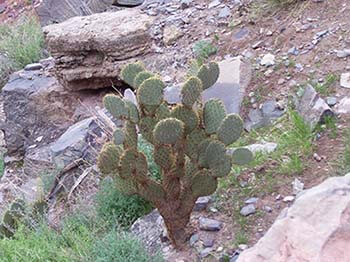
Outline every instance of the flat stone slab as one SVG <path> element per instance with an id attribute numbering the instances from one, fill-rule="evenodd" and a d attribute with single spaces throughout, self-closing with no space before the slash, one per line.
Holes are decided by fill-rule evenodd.
<path id="1" fill-rule="evenodd" d="M 239 113 L 245 90 L 249 83 L 251 78 L 251 70 L 250 65 L 247 61 L 243 61 L 241 57 L 236 57 L 232 58 L 228 58 L 220 62 L 219 61 L 220 74 L 217 83 L 211 87 L 205 90 L 202 95 L 204 103 L 210 99 L 215 98 L 222 100 L 226 107 L 227 113 Z M 169 103 L 173 104 L 177 103 L 181 101 L 181 89 L 182 85 L 180 83 L 179 85 L 167 87 L 164 92 L 165 100 Z"/>
<path id="2" fill-rule="evenodd" d="M 201 217 L 199 219 L 199 226 L 201 230 L 210 231 L 218 231 L 222 228 L 223 224 L 222 222 L 212 219 Z"/>

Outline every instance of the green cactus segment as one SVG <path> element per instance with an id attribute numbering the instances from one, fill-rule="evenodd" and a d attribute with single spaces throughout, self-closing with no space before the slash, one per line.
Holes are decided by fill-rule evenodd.
<path id="1" fill-rule="evenodd" d="M 8 229 L 4 224 L 0 224 L 0 239 L 5 238 L 3 237 L 9 238 L 13 236 L 13 232 Z"/>
<path id="2" fill-rule="evenodd" d="M 145 70 L 143 65 L 140 63 L 131 63 L 127 65 L 121 70 L 121 79 L 130 86 L 135 88 L 134 85 L 134 81 L 137 75 L 141 72 Z"/>
<path id="3" fill-rule="evenodd" d="M 154 76 L 153 74 L 147 71 L 141 71 L 143 72 L 139 72 L 136 76 L 134 80 L 134 84 L 133 85 L 135 89 L 139 88 L 142 83 L 146 80 Z"/>
<path id="4" fill-rule="evenodd" d="M 124 149 L 131 148 L 137 148 L 137 143 L 138 139 L 137 134 L 136 125 L 130 121 L 127 121 L 125 124 L 124 131 L 125 129 L 125 137 L 123 145 L 124 145 Z"/>
<path id="5" fill-rule="evenodd" d="M 224 144 L 219 141 L 215 140 L 214 140 L 210 142 L 206 149 L 206 162 L 207 162 L 210 169 L 213 169 L 220 165 L 221 161 L 226 155 L 226 149 Z"/>
<path id="6" fill-rule="evenodd" d="M 134 184 L 132 179 L 124 179 L 116 176 L 114 177 L 113 178 L 115 182 L 117 190 L 119 191 L 126 195 L 132 195 L 137 193 L 137 190 Z"/>
<path id="7" fill-rule="evenodd" d="M 201 81 L 203 86 L 203 90 L 207 89 L 215 84 L 219 77 L 220 72 L 218 64 L 216 62 L 212 62 L 208 64 L 210 65 L 209 66 L 203 65 L 200 68 L 197 76 Z"/>
<path id="8" fill-rule="evenodd" d="M 217 177 L 223 177 L 227 175 L 231 172 L 232 166 L 232 160 L 230 156 L 229 155 L 225 155 L 222 159 L 217 162 L 211 169 L 212 173 L 212 176 Z"/>
<path id="9" fill-rule="evenodd" d="M 114 131 L 113 136 L 113 141 L 115 145 L 119 145 L 123 144 L 123 143 L 125 139 L 125 134 L 123 130 L 124 129 L 118 128 Z"/>
<path id="10" fill-rule="evenodd" d="M 249 163 L 254 159 L 253 154 L 249 149 L 245 148 L 239 148 L 235 150 L 234 151 L 232 154 L 232 161 L 234 164 L 241 165 L 245 165 Z"/>
<path id="11" fill-rule="evenodd" d="M 103 102 L 105 107 L 108 111 L 114 118 L 119 119 L 128 118 L 129 114 L 129 111 L 124 101 L 119 97 L 115 95 L 106 95 L 104 98 Z"/>
<path id="12" fill-rule="evenodd" d="M 160 105 L 157 109 L 155 113 L 155 114 L 157 121 L 164 120 L 162 119 L 169 118 L 171 114 L 171 112 L 169 108 L 166 103 L 165 105 L 164 103 Z"/>
<path id="13" fill-rule="evenodd" d="M 182 96 L 182 103 L 186 106 L 192 108 L 195 102 L 199 100 L 203 89 L 201 80 L 199 78 L 195 77 L 190 77 L 185 83 L 183 87 L 181 92 Z"/>
<path id="14" fill-rule="evenodd" d="M 125 100 L 125 103 L 128 109 L 129 114 L 129 118 L 128 119 L 134 123 L 137 124 L 139 121 L 139 112 L 137 106 L 133 103 L 131 101 Z"/>
<path id="15" fill-rule="evenodd" d="M 119 161 L 121 154 L 121 149 L 117 147 L 114 143 L 110 142 L 111 143 L 107 143 L 103 146 L 98 158 L 98 165 L 99 169 L 103 175 L 108 175 L 117 172 L 118 167 L 119 165 Z"/>
<path id="16" fill-rule="evenodd" d="M 143 118 L 142 118 L 139 124 L 139 128 L 143 137 L 149 142 L 153 144 L 153 131 L 157 122 L 154 118 L 149 117 L 145 117 Z"/>
<path id="17" fill-rule="evenodd" d="M 159 78 L 153 77 L 144 81 L 139 88 L 137 92 L 137 98 L 139 103 L 143 105 L 150 106 L 157 106 L 161 104 L 163 100 L 163 90 L 165 87 L 165 85 Z"/>
<path id="18" fill-rule="evenodd" d="M 199 118 L 196 112 L 193 110 L 181 105 L 178 105 L 172 110 L 171 115 L 172 117 L 177 119 L 183 122 L 185 126 L 185 134 L 188 134 L 192 132 L 199 124 Z"/>
<path id="19" fill-rule="evenodd" d="M 207 138 L 199 144 L 198 149 L 198 161 L 200 166 L 202 167 L 209 168 L 209 163 L 208 165 L 206 151 L 209 145 L 213 140 L 211 138 Z"/>
<path id="20" fill-rule="evenodd" d="M 131 148 L 124 151 L 124 153 L 120 159 L 120 171 L 119 176 L 124 179 L 135 179 L 140 183 L 145 183 L 147 180 L 148 167 L 146 158 L 144 154 L 140 152 L 139 152 L 135 149 Z"/>
<path id="21" fill-rule="evenodd" d="M 198 150 L 199 144 L 203 141 L 208 138 L 204 130 L 198 128 L 194 130 L 186 137 L 185 152 L 186 154 L 191 160 L 196 161 L 198 160 Z"/>
<path id="22" fill-rule="evenodd" d="M 163 144 L 169 144 L 169 145 L 177 143 L 179 140 L 183 138 L 184 132 L 184 123 L 181 121 L 177 119 L 173 118 L 168 118 L 158 122 L 156 126 L 155 127 L 153 134 L 154 138 L 158 143 Z"/>
<path id="23" fill-rule="evenodd" d="M 204 119 L 205 130 L 207 134 L 212 134 L 216 133 L 217 130 L 226 115 L 226 111 L 224 105 L 220 100 L 216 99 L 211 99 L 205 103 L 203 115 Z"/>
<path id="24" fill-rule="evenodd" d="M 214 193 L 217 187 L 217 180 L 215 177 L 211 176 L 211 172 L 208 170 L 200 170 L 194 175 L 191 188 L 192 190 L 192 194 L 196 197 L 206 196 L 210 195 Z"/>
<path id="25" fill-rule="evenodd" d="M 155 163 L 159 165 L 162 169 L 166 170 L 170 170 L 174 164 L 175 162 L 175 157 L 173 156 L 171 147 L 165 146 L 157 146 L 154 151 L 154 157 Z"/>
<path id="26" fill-rule="evenodd" d="M 24 215 L 25 211 L 25 204 L 24 200 L 18 199 L 11 204 L 10 209 L 9 209 L 11 213 L 15 216 L 20 217 Z"/>
<path id="27" fill-rule="evenodd" d="M 243 130 L 243 124 L 242 120 L 238 115 L 234 114 L 230 114 L 225 117 L 218 129 L 217 132 L 218 139 L 226 145 L 229 145 L 233 143 L 238 140 Z"/>

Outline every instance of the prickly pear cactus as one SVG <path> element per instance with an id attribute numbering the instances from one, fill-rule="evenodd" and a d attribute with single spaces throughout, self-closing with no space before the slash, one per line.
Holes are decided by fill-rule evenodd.
<path id="1" fill-rule="evenodd" d="M 126 194 L 138 194 L 151 202 L 159 210 L 165 221 L 170 239 L 176 247 L 181 247 L 189 235 L 184 231 L 197 197 L 213 194 L 217 187 L 217 179 L 229 174 L 233 163 L 245 163 L 253 156 L 248 150 L 237 150 L 233 156 L 227 155 L 226 147 L 238 139 L 243 129 L 242 121 L 238 115 L 226 113 L 223 103 L 215 98 L 203 104 L 201 97 L 203 90 L 212 86 L 217 81 L 219 74 L 219 67 L 214 61 L 207 65 L 203 65 L 200 69 L 197 76 L 191 76 L 183 85 L 181 92 L 182 102 L 177 105 L 168 105 L 163 96 L 165 85 L 160 78 L 145 70 L 141 64 L 137 63 L 127 65 L 121 72 L 122 79 L 136 90 L 138 106 L 115 95 L 107 95 L 104 99 L 104 105 L 114 118 L 125 121 L 124 128 L 115 130 L 112 142 L 107 143 L 99 154 L 98 165 L 102 175 L 109 175 L 115 178 L 117 188 Z M 154 159 L 162 171 L 162 181 L 156 181 L 149 176 L 145 155 L 137 149 L 138 131 L 149 142 L 154 145 Z"/>

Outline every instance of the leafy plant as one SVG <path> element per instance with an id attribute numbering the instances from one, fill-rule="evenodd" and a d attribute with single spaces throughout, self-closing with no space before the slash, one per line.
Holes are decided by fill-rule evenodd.
<path id="1" fill-rule="evenodd" d="M 201 41 L 197 41 L 193 46 L 193 51 L 195 55 L 196 58 L 208 59 L 210 56 L 216 54 L 217 50 L 217 46 L 216 48 L 210 41 L 206 40 L 199 40 Z"/>
<path id="2" fill-rule="evenodd" d="M 148 213 L 152 210 L 152 205 L 148 202 L 140 197 L 135 195 L 133 196 L 128 196 L 122 193 L 118 190 L 116 190 L 114 182 L 109 179 L 105 179 L 102 183 L 99 191 L 96 198 L 97 202 L 97 212 L 99 217 L 110 224 L 117 222 L 119 226 L 126 228 L 130 226 L 136 219 Z"/>
<path id="3" fill-rule="evenodd" d="M 98 165 L 102 174 L 112 176 L 119 191 L 129 195 L 137 194 L 150 202 L 157 208 L 164 219 L 170 240 L 176 248 L 181 248 L 189 238 L 191 231 L 187 226 L 195 201 L 201 196 L 209 195 L 215 192 L 218 178 L 223 177 L 230 173 L 232 163 L 243 164 L 252 159 L 252 153 L 246 149 L 238 149 L 230 156 L 226 154 L 226 146 L 233 143 L 239 138 L 244 126 L 241 119 L 236 113 L 227 115 L 222 101 L 213 98 L 204 104 L 200 101 L 202 91 L 214 85 L 219 75 L 219 67 L 215 62 L 200 67 L 196 77 L 190 77 L 182 87 L 182 102 L 174 106 L 168 105 L 163 98 L 163 91 L 165 84 L 157 77 L 146 71 L 140 63 L 135 63 L 125 66 L 121 73 L 122 79 L 136 89 L 138 106 L 115 95 L 107 95 L 104 99 L 104 105 L 115 119 L 125 120 L 124 128 L 115 130 L 112 142 L 106 143 L 99 154 Z M 149 174 L 146 156 L 138 149 L 138 129 L 144 138 L 154 146 L 153 159 L 161 170 L 161 180 L 154 179 Z"/>
<path id="4" fill-rule="evenodd" d="M 6 56 L 6 61 L 2 62 L 0 60 L 0 86 L 3 86 L 6 82 L 9 75 L 13 72 L 21 69 L 26 65 L 40 60 L 43 56 L 43 52 L 44 40 L 42 31 L 39 23 L 33 18 L 26 18 L 22 23 L 10 25 L 0 25 L 0 53 Z"/>

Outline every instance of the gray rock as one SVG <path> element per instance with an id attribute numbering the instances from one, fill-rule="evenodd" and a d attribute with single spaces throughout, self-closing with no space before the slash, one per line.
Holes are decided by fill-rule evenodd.
<path id="1" fill-rule="evenodd" d="M 202 238 L 203 246 L 207 248 L 208 247 L 212 247 L 214 246 L 214 242 L 215 242 L 214 238 L 207 236 L 205 236 L 203 240 Z"/>
<path id="2" fill-rule="evenodd" d="M 147 250 L 151 253 L 155 253 L 162 249 L 164 245 L 161 241 L 160 237 L 164 229 L 164 226 L 162 222 L 162 218 L 156 209 L 149 214 L 136 220 L 130 229 L 130 232 L 136 236 L 144 245 Z"/>
<path id="3" fill-rule="evenodd" d="M 109 87 L 113 84 L 117 86 L 121 84 L 118 78 L 121 68 L 128 60 L 137 56 L 145 55 L 151 51 L 151 35 L 150 28 L 154 18 L 142 13 L 136 9 L 126 9 L 116 12 L 109 12 L 82 17 L 74 17 L 62 23 L 50 25 L 43 28 L 46 42 L 49 51 L 56 61 L 55 70 L 58 79 L 67 90 L 75 91 L 80 90 L 95 89 Z"/>
<path id="4" fill-rule="evenodd" d="M 299 193 L 303 191 L 304 187 L 304 183 L 302 183 L 299 179 L 295 178 L 292 184 L 292 188 L 293 192 L 294 195 L 298 195 Z"/>
<path id="5" fill-rule="evenodd" d="M 298 49 L 295 47 L 293 47 L 288 50 L 288 54 L 297 56 L 299 53 Z"/>
<path id="6" fill-rule="evenodd" d="M 111 9 L 112 3 L 116 0 L 62 0 L 58 2 L 54 0 L 42 0 L 36 7 L 36 12 L 39 18 L 41 25 L 44 26 L 54 23 L 59 23 L 76 16 L 85 16 L 106 11 L 106 10 Z"/>
<path id="7" fill-rule="evenodd" d="M 140 5 L 145 1 L 143 0 L 115 0 L 113 4 L 113 5 L 117 5 L 124 6 L 132 7 Z"/>
<path id="8" fill-rule="evenodd" d="M 255 213 L 256 211 L 255 205 L 254 204 L 250 204 L 245 206 L 240 210 L 240 214 L 243 216 L 248 216 Z"/>
<path id="9" fill-rule="evenodd" d="M 190 242 L 190 246 L 192 246 L 192 247 L 197 243 L 199 239 L 199 235 L 197 234 L 193 234 L 190 239 L 189 242 Z"/>
<path id="10" fill-rule="evenodd" d="M 196 212 L 200 211 L 205 210 L 208 206 L 211 200 L 211 197 L 209 196 L 205 196 L 203 197 L 199 197 L 196 202 L 194 207 L 193 211 L 198 211 Z"/>
<path id="11" fill-rule="evenodd" d="M 335 108 L 336 113 L 341 114 L 350 114 L 350 97 L 345 97 L 341 99 Z"/>
<path id="12" fill-rule="evenodd" d="M 94 93 L 72 93 L 65 90 L 59 83 L 55 77 L 49 75 L 48 68 L 43 71 L 20 71 L 12 75 L 9 81 L 2 89 L 2 95 L 4 102 L 4 108 L 5 118 L 0 128 L 4 131 L 7 151 L 9 155 L 18 155 L 23 156 L 26 150 L 33 145 L 39 146 L 50 143 L 60 136 L 67 128 L 80 119 L 88 117 L 91 113 L 87 109 L 93 108 L 97 105 L 101 105 L 104 92 L 98 95 Z M 42 136 L 40 141 L 35 140 Z"/>
<path id="13" fill-rule="evenodd" d="M 274 152 L 277 148 L 278 145 L 276 143 L 268 142 L 264 142 L 262 143 L 254 144 L 244 147 L 248 149 L 254 154 L 260 153 L 267 154 Z"/>
<path id="14" fill-rule="evenodd" d="M 103 143 L 107 140 L 107 136 L 94 118 L 88 118 L 77 123 L 72 126 L 55 141 L 47 146 L 32 149 L 27 152 L 24 159 L 24 173 L 31 177 L 36 177 L 39 175 L 54 173 L 58 172 L 74 162 L 82 159 L 86 163 L 95 164 L 97 158 L 97 154 L 102 147 Z"/>
<path id="15" fill-rule="evenodd" d="M 275 57 L 274 55 L 269 53 L 269 54 L 264 55 L 260 62 L 261 65 L 264 66 L 268 67 L 271 66 L 275 65 Z"/>
<path id="16" fill-rule="evenodd" d="M 32 71 L 39 70 L 43 68 L 43 65 L 40 63 L 32 63 L 34 64 L 29 64 L 25 66 L 24 70 L 28 71 Z"/>
<path id="17" fill-rule="evenodd" d="M 1 14 L 6 11 L 7 7 L 6 3 L 1 3 L 0 6 L 0 14 Z"/>
<path id="18" fill-rule="evenodd" d="M 337 53 L 337 57 L 340 58 L 344 58 L 350 56 L 350 49 L 343 49 L 345 50 L 340 50 L 335 53 Z"/>
<path id="19" fill-rule="evenodd" d="M 313 130 L 317 124 L 323 122 L 325 117 L 330 116 L 334 116 L 334 113 L 324 100 L 320 97 L 312 86 L 308 85 L 305 90 L 303 95 L 300 101 L 297 106 L 297 110 L 307 124 L 309 124 Z"/>
<path id="20" fill-rule="evenodd" d="M 326 103 L 331 107 L 336 105 L 337 101 L 337 98 L 335 97 L 327 97 L 326 99 Z"/>
<path id="21" fill-rule="evenodd" d="M 207 248 L 206 248 L 200 251 L 200 257 L 203 258 L 204 258 L 210 255 L 210 254 L 213 250 L 213 248 L 209 247 Z"/>
<path id="22" fill-rule="evenodd" d="M 269 213 L 273 212 L 272 211 L 272 208 L 269 206 L 264 206 L 264 210 Z"/>
<path id="23" fill-rule="evenodd" d="M 275 100 L 269 100 L 265 102 L 264 102 L 261 109 L 262 113 L 264 117 L 272 118 L 276 118 L 281 117 L 284 113 L 286 111 L 278 109 L 277 104 Z"/>
<path id="24" fill-rule="evenodd" d="M 350 73 L 342 73 L 340 79 L 340 86 L 346 88 L 350 89 Z"/>
<path id="25" fill-rule="evenodd" d="M 219 18 L 226 18 L 230 16 L 231 15 L 231 11 L 226 5 L 225 7 L 221 9 L 218 15 Z"/>
<path id="26" fill-rule="evenodd" d="M 247 199 L 245 202 L 245 204 L 256 204 L 258 202 L 259 198 L 254 197 Z"/>
<path id="27" fill-rule="evenodd" d="M 211 1 L 208 5 L 209 10 L 210 9 L 218 6 L 222 3 L 221 2 L 220 0 L 215 0 Z"/>
<path id="28" fill-rule="evenodd" d="M 199 227 L 201 230 L 210 231 L 219 231 L 222 227 L 223 226 L 222 222 L 212 219 L 201 217 L 199 219 Z"/>

